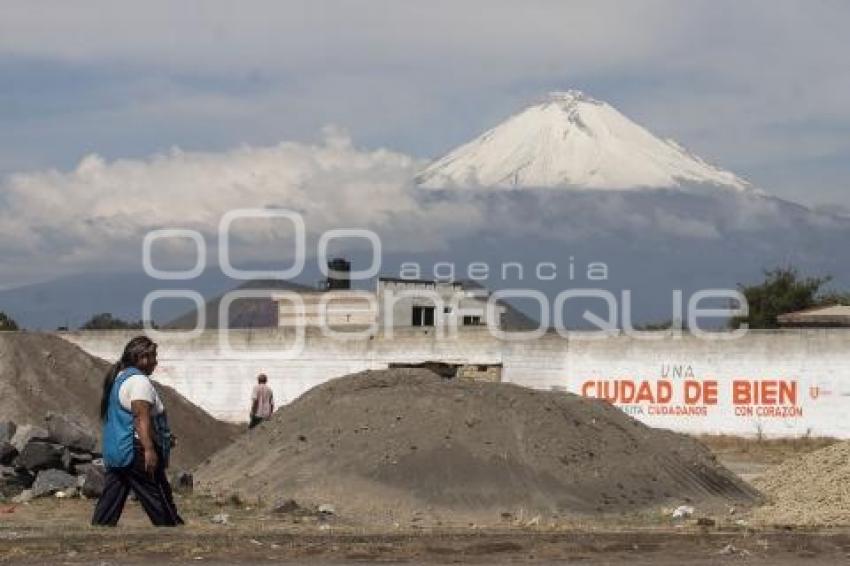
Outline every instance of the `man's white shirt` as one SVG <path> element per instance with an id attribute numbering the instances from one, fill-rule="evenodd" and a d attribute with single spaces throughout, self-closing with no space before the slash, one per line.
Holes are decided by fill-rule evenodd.
<path id="1" fill-rule="evenodd" d="M 135 374 L 126 379 L 122 384 L 119 390 L 119 400 L 123 408 L 128 411 L 132 411 L 131 406 L 132 401 L 144 401 L 149 403 L 152 407 L 152 415 L 156 416 L 164 412 L 164 406 L 157 392 L 148 376 L 141 374 Z"/>

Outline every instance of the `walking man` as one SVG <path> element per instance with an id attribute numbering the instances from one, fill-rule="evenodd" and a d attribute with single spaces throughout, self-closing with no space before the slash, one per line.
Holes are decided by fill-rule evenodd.
<path id="1" fill-rule="evenodd" d="M 254 387 L 252 391 L 252 403 L 251 407 L 249 428 L 253 428 L 270 417 L 274 411 L 274 406 L 273 393 L 271 389 L 267 384 L 268 379 L 266 375 L 261 373 L 257 378 L 258 383 Z"/>
<path id="2" fill-rule="evenodd" d="M 165 473 L 174 438 L 170 431 L 164 406 L 149 377 L 157 366 L 157 345 L 144 335 L 133 339 L 127 344 L 120 360 L 110 368 L 104 380 L 100 411 L 103 428 L 103 458 L 106 470 L 104 490 L 96 505 L 92 521 L 92 525 L 117 526 L 129 493 L 133 491 L 153 524 L 157 526 L 174 526 L 184 524 L 175 506 L 171 488 Z"/>

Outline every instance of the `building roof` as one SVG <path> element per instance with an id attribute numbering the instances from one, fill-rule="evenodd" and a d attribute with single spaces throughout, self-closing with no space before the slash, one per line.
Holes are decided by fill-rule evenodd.
<path id="1" fill-rule="evenodd" d="M 377 280 L 386 282 L 397 283 L 428 284 L 432 285 L 441 284 L 449 284 L 455 286 L 463 287 L 463 283 L 459 281 L 443 281 L 419 279 L 412 279 L 393 277 L 380 276 Z"/>
<path id="2" fill-rule="evenodd" d="M 837 327 L 850 326 L 850 305 L 827 305 L 802 310 L 790 313 L 780 315 L 776 318 L 781 326 L 804 326 Z"/>

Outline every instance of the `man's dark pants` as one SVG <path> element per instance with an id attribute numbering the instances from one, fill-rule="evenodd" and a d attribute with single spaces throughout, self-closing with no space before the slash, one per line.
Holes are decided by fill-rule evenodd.
<path id="1" fill-rule="evenodd" d="M 173 500 L 172 490 L 165 473 L 165 464 L 160 453 L 160 462 L 152 476 L 145 471 L 143 449 L 137 442 L 134 447 L 134 462 L 126 468 L 109 469 L 106 473 L 104 490 L 95 508 L 92 524 L 100 526 L 114 526 L 118 523 L 128 496 L 131 490 L 135 493 L 145 512 L 155 526 L 176 526 L 184 523 L 179 515 Z"/>

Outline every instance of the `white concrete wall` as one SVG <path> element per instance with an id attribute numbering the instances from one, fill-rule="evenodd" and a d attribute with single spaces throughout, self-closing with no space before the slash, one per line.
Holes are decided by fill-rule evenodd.
<path id="1" fill-rule="evenodd" d="M 638 400 L 616 400 L 623 410 L 650 425 L 688 432 L 778 436 L 825 435 L 850 438 L 850 329 L 752 331 L 736 341 L 702 340 L 687 335 L 679 339 L 643 340 L 622 336 L 596 341 L 565 339 L 553 333 L 529 342 L 499 341 L 484 328 L 461 329 L 456 338 L 439 339 L 435 329 L 393 328 L 391 338 L 381 334 L 360 339 L 334 340 L 309 330 L 301 353 L 291 358 L 285 353 L 294 341 L 293 329 L 233 330 L 225 335 L 230 347 L 223 349 L 218 331 L 208 331 L 187 342 L 168 332 L 155 337 L 160 344 L 160 365 L 155 376 L 220 418 L 237 421 L 246 419 L 250 389 L 257 373 L 266 372 L 280 404 L 289 402 L 308 389 L 331 378 L 366 369 L 386 368 L 392 362 L 442 361 L 475 364 L 503 364 L 502 380 L 540 389 L 558 389 L 596 396 L 605 386 L 633 388 L 645 394 Z M 125 342 L 135 333 L 122 331 L 62 332 L 62 337 L 107 360 L 117 359 Z M 757 403 L 747 401 L 740 392 L 754 387 L 768 396 Z M 646 399 L 647 391 L 657 394 L 660 388 L 670 399 Z M 794 398 L 777 398 L 778 391 L 795 393 Z M 736 384 L 740 391 L 737 404 L 732 392 Z"/>

